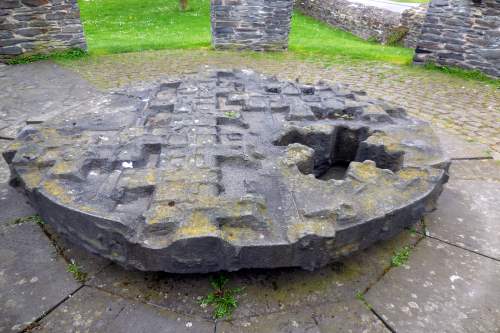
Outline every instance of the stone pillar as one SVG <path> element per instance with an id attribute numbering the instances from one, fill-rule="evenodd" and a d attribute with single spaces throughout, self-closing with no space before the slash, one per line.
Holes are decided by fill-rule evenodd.
<path id="1" fill-rule="evenodd" d="M 278 51 L 287 49 L 293 8 L 293 0 L 211 0 L 211 6 L 212 40 L 213 44 L 216 49 L 230 49 L 264 51 Z"/>
<path id="2" fill-rule="evenodd" d="M 468 69 L 479 70 L 493 77 L 500 77 L 500 0 L 484 0 L 480 1 L 466 0 L 432 0 L 422 29 L 422 33 L 418 42 L 414 59 L 414 63 L 419 64 L 430 62 L 445 66 L 454 66 Z"/>
<path id="3" fill-rule="evenodd" d="M 76 0 L 0 0 L 0 61 L 5 61 L 17 56 L 35 54 L 43 54 L 75 48 L 86 49 L 86 45 L 81 22 L 79 8 Z"/>

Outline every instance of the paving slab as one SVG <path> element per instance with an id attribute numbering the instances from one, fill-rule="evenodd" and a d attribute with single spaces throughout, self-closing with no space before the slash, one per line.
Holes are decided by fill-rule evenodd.
<path id="1" fill-rule="evenodd" d="M 451 134 L 447 132 L 442 129 L 436 128 L 435 132 L 441 142 L 441 146 L 444 152 L 449 158 L 454 159 L 468 159 L 491 158 L 490 149 L 487 145 L 475 142 L 467 141 L 460 137 L 456 135 Z"/>
<path id="2" fill-rule="evenodd" d="M 500 262 L 485 257 L 471 252 L 427 237 L 416 246 L 411 255 L 407 265 L 390 270 L 379 282 L 368 291 L 366 298 L 376 312 L 381 315 L 396 332 L 451 332 L 456 333 L 469 332 L 473 333 L 484 332 L 497 332 L 500 325 L 500 307 L 498 306 L 500 297 Z"/>
<path id="3" fill-rule="evenodd" d="M 496 160 L 462 160 L 458 161 L 453 161 L 450 167 L 450 175 L 452 179 L 463 180 L 481 180 L 487 182 L 493 182 L 500 183 L 500 161 Z"/>
<path id="4" fill-rule="evenodd" d="M 80 286 L 66 270 L 67 265 L 64 260 L 56 255 L 55 250 L 39 226 L 31 222 L 0 228 L 0 332 L 19 332 L 43 314 L 51 309 L 63 300 Z"/>
<path id="5" fill-rule="evenodd" d="M 14 138 L 19 130 L 26 125 L 26 121 L 31 118 L 38 119 L 56 115 L 63 111 L 67 111 L 80 105 L 84 101 L 88 100 L 95 94 L 95 90 L 88 83 L 75 73 L 64 69 L 50 62 L 38 62 L 32 64 L 11 66 L 7 66 L 0 71 L 0 112 L 0 116 L 3 126 L 0 126 L 0 138 Z"/>
<path id="6" fill-rule="evenodd" d="M 231 321 L 217 322 L 217 333 L 246 333 L 261 332 L 272 333 L 295 332 L 299 333 L 306 332 L 330 333 L 337 332 L 390 332 L 378 318 L 363 304 L 359 301 L 353 300 L 351 301 L 334 303 L 305 309 L 300 312 L 291 312 L 279 313 Z"/>
<path id="7" fill-rule="evenodd" d="M 14 223 L 16 219 L 17 219 L 34 215 L 36 212 L 29 204 L 27 198 L 20 192 L 6 183 L 0 183 L 0 226 L 3 226 Z"/>
<path id="8" fill-rule="evenodd" d="M 248 318 L 278 312 L 296 312 L 306 306 L 313 307 L 329 302 L 333 303 L 354 300 L 357 293 L 363 291 L 376 281 L 390 265 L 390 260 L 395 250 L 409 244 L 415 244 L 420 237 L 417 233 L 405 232 L 391 240 L 381 242 L 342 261 L 312 272 L 296 269 L 254 270 L 247 270 L 226 274 L 230 280 L 228 287 L 241 287 L 245 289 L 238 297 L 240 305 L 233 315 L 234 319 Z M 89 284 L 125 298 L 136 299 L 160 306 L 175 312 L 207 318 L 211 318 L 211 308 L 199 306 L 199 300 L 211 291 L 209 279 L 210 275 L 181 275 L 161 273 L 147 273 L 136 271 L 128 271 L 113 264 L 90 280 Z"/>
<path id="9" fill-rule="evenodd" d="M 120 333 L 163 332 L 167 333 L 188 332 L 208 332 L 213 333 L 215 324 L 213 322 L 198 320 L 173 313 L 151 306 L 131 301 L 85 286 L 46 317 L 41 320 L 36 328 L 36 332 L 65 333 L 75 332 L 104 333 Z"/>
<path id="10" fill-rule="evenodd" d="M 500 161 L 453 161 L 451 169 L 451 178 L 438 202 L 438 209 L 425 218 L 428 235 L 456 245 L 491 257 L 500 260 L 500 210 L 498 206 L 500 195 Z"/>
<path id="11" fill-rule="evenodd" d="M 2 156 L 2 153 L 12 141 L 8 140 L 1 140 L 0 138 L 0 183 L 5 183 L 9 181 L 10 177 L 10 171 L 8 165 Z"/>

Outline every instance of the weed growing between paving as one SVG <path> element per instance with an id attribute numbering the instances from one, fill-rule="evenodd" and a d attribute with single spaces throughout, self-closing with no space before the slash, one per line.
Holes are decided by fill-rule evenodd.
<path id="1" fill-rule="evenodd" d="M 423 66 L 427 70 L 440 72 L 448 74 L 466 79 L 479 81 L 490 84 L 500 89 L 500 79 L 494 79 L 481 72 L 477 70 L 468 70 L 456 67 L 442 66 L 432 63 L 428 63 Z"/>
<path id="2" fill-rule="evenodd" d="M 356 295 L 356 299 L 362 302 L 368 309 L 372 309 L 372 305 L 370 304 L 369 304 L 364 295 L 365 294 L 361 292 L 357 292 Z"/>
<path id="3" fill-rule="evenodd" d="M 42 218 L 38 215 L 32 215 L 34 216 L 22 217 L 24 218 L 19 218 L 13 221 L 13 224 L 18 225 L 16 224 L 29 223 L 34 223 L 40 225 L 44 225 L 45 223 Z"/>
<path id="4" fill-rule="evenodd" d="M 87 273 L 86 273 L 83 271 L 81 266 L 80 266 L 72 259 L 70 263 L 69 263 L 67 267 L 67 271 L 72 274 L 75 279 L 76 280 L 81 283 L 83 283 L 86 281 L 87 277 Z"/>
<path id="5" fill-rule="evenodd" d="M 86 51 L 79 49 L 71 49 L 66 51 L 60 52 L 55 52 L 48 54 L 39 54 L 24 56 L 17 57 L 8 61 L 7 64 L 9 65 L 26 64 L 44 60 L 72 60 L 81 58 L 87 55 Z"/>
<path id="6" fill-rule="evenodd" d="M 405 264 L 408 260 L 412 249 L 410 246 L 404 246 L 404 247 L 396 251 L 391 259 L 391 266 L 394 267 L 398 267 Z"/>
<path id="7" fill-rule="evenodd" d="M 234 310 L 238 307 L 238 303 L 236 296 L 244 290 L 241 288 L 225 288 L 229 280 L 225 275 L 221 274 L 216 277 L 210 277 L 210 283 L 214 291 L 209 294 L 203 298 L 200 302 L 200 306 L 212 306 L 214 307 L 212 315 L 215 320 L 221 319 L 230 318 Z"/>
<path id="8" fill-rule="evenodd" d="M 228 111 L 224 112 L 224 115 L 229 118 L 236 119 L 234 118 L 238 118 L 239 114 L 238 112 L 232 111 Z"/>

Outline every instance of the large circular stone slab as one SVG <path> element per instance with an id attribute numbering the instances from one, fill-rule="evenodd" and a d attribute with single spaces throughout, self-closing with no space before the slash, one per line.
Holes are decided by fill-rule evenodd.
<path id="1" fill-rule="evenodd" d="M 403 109 L 366 97 L 364 93 L 322 83 L 312 86 L 280 81 L 249 71 L 214 71 L 190 76 L 178 81 L 166 81 L 103 96 L 44 123 L 25 128 L 4 155 L 12 170 L 45 220 L 71 241 L 123 265 L 145 270 L 185 273 L 293 266 L 315 269 L 336 258 L 367 247 L 376 241 L 389 238 L 421 219 L 422 215 L 433 208 L 447 178 L 448 161 L 443 157 L 437 140 L 428 125 L 407 116 Z"/>

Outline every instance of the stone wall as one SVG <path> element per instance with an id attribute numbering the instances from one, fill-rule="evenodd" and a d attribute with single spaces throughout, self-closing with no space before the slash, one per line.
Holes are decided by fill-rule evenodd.
<path id="1" fill-rule="evenodd" d="M 345 0 L 295 0 L 295 8 L 307 15 L 327 23 L 333 26 L 352 33 L 357 36 L 367 40 L 375 40 L 382 43 L 393 42 L 400 42 L 408 47 L 415 47 L 421 27 L 425 17 L 426 5 L 407 10 L 402 14 L 388 10 L 349 1 Z"/>
<path id="2" fill-rule="evenodd" d="M 402 13 L 401 18 L 400 25 L 408 29 L 403 41 L 404 46 L 411 48 L 416 48 L 419 39 L 421 34 L 422 26 L 423 26 L 428 8 L 428 4 L 424 4 L 417 7 L 407 10 Z"/>
<path id="3" fill-rule="evenodd" d="M 424 24 L 414 60 L 415 63 L 433 62 L 441 65 L 462 67 L 468 69 L 476 69 L 494 77 L 500 77 L 500 0 L 484 0 L 477 4 L 470 0 L 433 0 L 430 5 L 428 13 Z"/>
<path id="4" fill-rule="evenodd" d="M 0 0 L 0 61 L 4 61 L 20 55 L 41 54 L 73 48 L 87 49 L 80 20 L 80 14 L 76 0 Z"/>
<path id="5" fill-rule="evenodd" d="M 212 0 L 211 16 L 212 24 L 212 41 L 215 48 L 220 49 L 247 49 L 259 51 L 268 50 L 274 51 L 287 49 L 293 6 L 293 0 Z"/>

